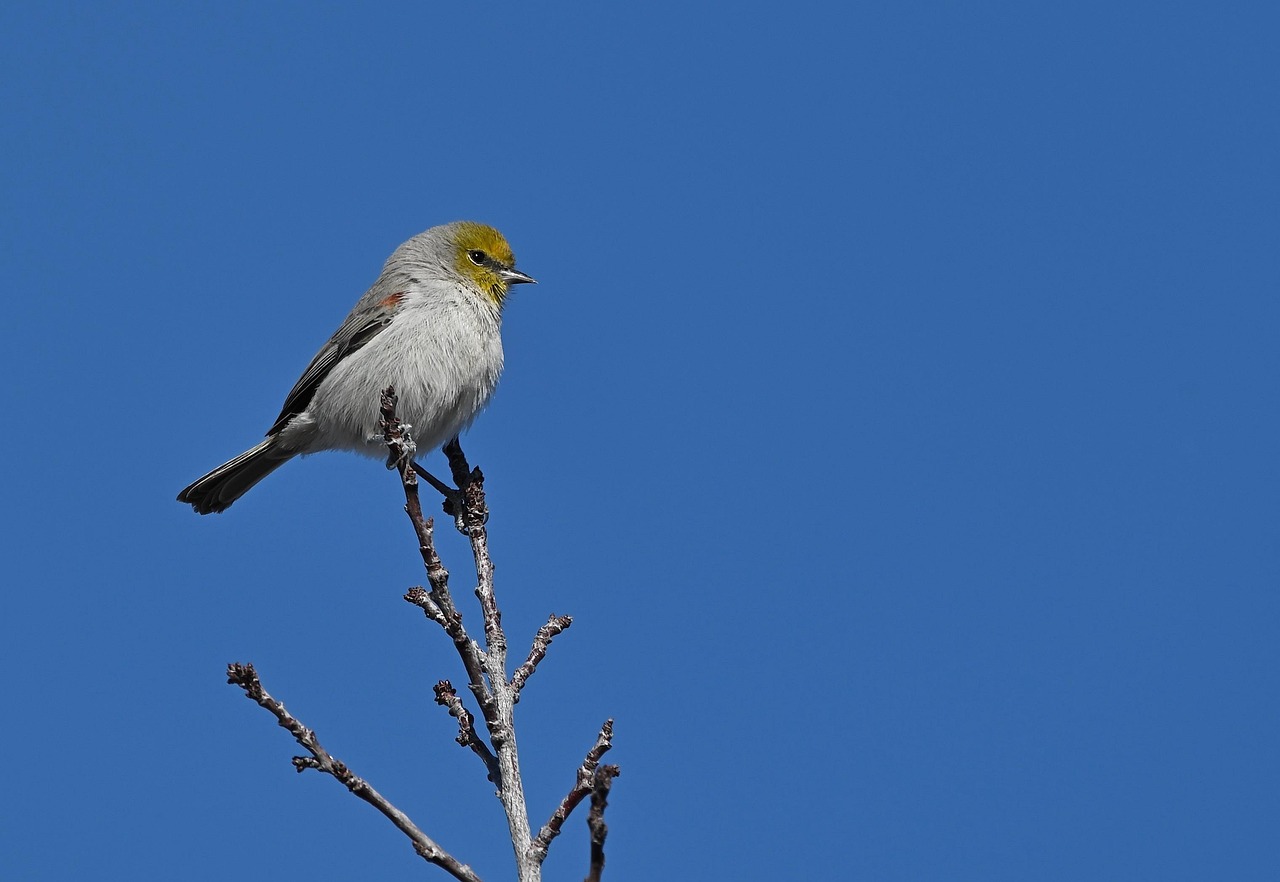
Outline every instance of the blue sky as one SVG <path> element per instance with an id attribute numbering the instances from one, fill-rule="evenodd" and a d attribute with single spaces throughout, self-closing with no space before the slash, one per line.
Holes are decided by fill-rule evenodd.
<path id="1" fill-rule="evenodd" d="M 1280 417 L 1276 15 L 1270 5 L 1096 4 L 549 4 L 129 4 L 11 4 L 0 11 L 0 272 L 7 298 L 3 521 L 5 706 L 1 862 L 9 879 L 438 878 L 389 824 L 326 777 L 293 773 L 291 739 L 222 680 L 227 661 L 246 660 L 326 744 L 488 880 L 512 878 L 500 808 L 429 687 L 461 673 L 448 643 L 399 596 L 424 580 L 393 478 L 372 462 L 329 453 L 289 464 L 224 515 L 200 518 L 172 499 L 181 486 L 259 439 L 295 378 L 401 240 L 434 224 L 467 217 L 499 226 L 539 285 L 517 289 L 505 316 L 507 375 L 464 446 L 489 477 L 491 543 L 509 638 L 520 649 L 550 612 L 576 616 L 526 691 L 518 721 L 532 816 L 547 817 L 604 717 L 617 719 L 607 879 L 1273 879 L 1277 862 Z M 584 824 L 576 817 L 552 848 L 547 878 L 582 878 L 587 863 Z M 468 601 L 466 544 L 446 531 L 439 547 Z"/>

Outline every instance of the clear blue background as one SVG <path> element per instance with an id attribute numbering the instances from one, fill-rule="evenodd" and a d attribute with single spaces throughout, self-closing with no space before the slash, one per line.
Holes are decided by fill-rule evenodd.
<path id="1" fill-rule="evenodd" d="M 182 485 L 260 438 L 294 379 L 401 240 L 436 223 L 467 217 L 499 225 L 539 287 L 517 289 L 506 314 L 508 375 L 464 446 L 489 477 L 493 553 L 515 653 L 552 611 L 576 616 L 527 690 L 519 721 L 532 815 L 545 819 L 606 716 L 618 720 L 606 879 L 1275 879 L 1280 858 L 1277 681 L 1280 366 L 1277 17 L 1271 4 L 800 3 L 777 4 L 214 4 L 7 4 L 0 13 L 3 370 L 4 778 L 0 864 L 7 879 L 441 879 L 386 821 L 326 777 L 292 772 L 293 741 L 222 679 L 226 662 L 245 659 L 325 743 L 489 881 L 513 877 L 500 808 L 429 687 L 461 671 L 443 635 L 398 598 L 423 577 L 394 478 L 373 462 L 329 454 L 290 464 L 222 516 L 199 518 L 172 499 Z M 547 878 L 581 879 L 587 864 L 582 817 L 553 846 Z M 461 537 L 443 530 L 440 545 L 473 623 L 468 555 Z"/>

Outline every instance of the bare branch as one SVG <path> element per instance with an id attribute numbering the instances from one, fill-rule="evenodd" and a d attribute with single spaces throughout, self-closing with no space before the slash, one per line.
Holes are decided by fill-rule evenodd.
<path id="1" fill-rule="evenodd" d="M 572 625 L 572 617 L 551 615 L 545 625 L 540 627 L 535 636 L 529 656 L 524 663 L 517 668 L 512 677 L 511 684 L 515 691 L 517 703 L 520 693 L 529 677 L 533 674 L 537 666 L 544 658 L 553 639 Z"/>
<path id="2" fill-rule="evenodd" d="M 389 452 L 388 465 L 399 470 L 406 499 L 405 510 L 413 526 L 430 586 L 429 592 L 419 587 L 406 592 L 405 600 L 422 608 L 427 617 L 441 626 L 453 641 L 467 673 L 469 688 L 482 708 L 492 707 L 493 698 L 484 680 L 484 654 L 476 642 L 469 637 L 463 625 L 461 613 L 456 608 L 449 589 L 449 574 L 434 547 L 432 519 L 424 517 L 418 491 L 417 474 L 412 457 L 415 449 L 396 414 L 397 399 L 393 387 L 388 387 L 382 395 L 380 424 Z"/>
<path id="3" fill-rule="evenodd" d="M 425 616 L 448 631 L 449 621 L 432 598 L 427 590 L 418 585 L 409 589 L 403 597 L 406 601 L 423 609 Z"/>
<path id="4" fill-rule="evenodd" d="M 457 743 L 472 750 L 484 764 L 506 815 L 520 882 L 539 882 L 548 847 L 576 806 L 590 794 L 593 802 L 589 822 L 592 837 L 591 880 L 598 880 L 604 864 L 603 845 L 607 830 L 602 819 L 607 795 L 619 767 L 599 763 L 612 744 L 612 720 L 606 721 L 578 771 L 575 784 L 535 838 L 530 829 L 516 743 L 514 707 L 524 686 L 546 656 L 553 639 L 573 624 L 571 617 L 552 615 L 537 632 L 527 659 L 507 678 L 507 643 L 494 590 L 494 565 L 489 555 L 486 525 L 489 517 L 481 469 L 470 467 L 456 437 L 443 446 L 457 490 L 443 483 L 413 461 L 416 449 L 408 431 L 396 416 L 397 396 L 391 386 L 382 395 L 380 427 L 388 449 L 387 467 L 399 471 L 406 499 L 405 510 L 413 526 L 430 588 L 412 587 L 404 597 L 444 630 L 456 647 L 487 730 L 487 743 L 477 730 L 474 718 L 449 680 L 440 680 L 434 688 L 435 698 L 458 722 Z M 274 715 L 308 753 L 291 759 L 298 772 L 311 768 L 328 774 L 377 809 L 411 839 L 418 854 L 463 882 L 480 882 L 472 870 L 452 857 L 366 782 L 322 748 L 316 736 L 264 690 L 252 665 L 229 664 L 227 682 L 240 686 L 247 696 Z M 423 515 L 418 487 L 419 476 L 445 495 L 445 510 L 470 542 L 477 576 L 475 592 L 482 611 L 485 647 L 469 636 L 449 589 L 449 575 L 434 547 L 434 522 Z"/>
<path id="5" fill-rule="evenodd" d="M 477 578 L 476 595 L 480 601 L 485 631 L 484 671 L 493 696 L 492 704 L 481 708 L 500 769 L 499 797 L 503 804 L 521 881 L 540 879 L 540 862 L 533 858 L 531 850 L 532 837 L 521 775 L 514 723 L 514 709 L 517 693 L 508 680 L 506 662 L 507 644 L 494 591 L 494 567 L 488 551 L 486 523 L 488 515 L 481 470 L 475 467 L 462 487 L 464 507 L 457 519 L 463 525 L 471 545 Z M 446 448 L 456 479 L 465 469 L 466 461 L 455 438 Z"/>
<path id="6" fill-rule="evenodd" d="M 440 680 L 433 689 L 436 703 L 446 707 L 451 715 L 459 721 L 459 733 L 455 740 L 462 746 L 471 748 L 484 763 L 488 773 L 488 779 L 501 787 L 501 774 L 497 759 L 478 735 L 474 727 L 474 718 L 466 708 L 449 680 Z"/>
<path id="7" fill-rule="evenodd" d="M 441 589 L 431 593 L 419 586 L 410 589 L 403 597 L 406 601 L 422 609 L 426 617 L 442 627 L 452 640 L 468 675 L 468 687 L 482 708 L 493 705 L 493 698 L 484 680 L 484 653 L 463 627 L 461 615 L 454 609 L 446 584 Z M 435 598 L 445 599 L 449 613 L 443 611 Z"/>
<path id="8" fill-rule="evenodd" d="M 493 565 L 488 553 L 486 524 L 489 517 L 480 468 L 470 469 L 456 437 L 443 447 L 459 490 L 458 495 L 447 499 L 446 510 L 452 507 L 456 526 L 470 541 L 478 580 L 476 595 L 480 599 L 485 631 L 484 652 L 467 636 L 448 589 L 447 574 L 434 549 L 431 521 L 423 518 L 417 490 L 417 477 L 395 411 L 394 389 L 387 389 L 381 402 L 382 426 L 393 464 L 399 467 L 406 496 L 406 511 L 413 523 L 432 588 L 428 596 L 434 607 L 425 603 L 422 591 L 410 591 L 406 596 L 449 633 L 467 671 L 470 687 L 477 699 L 497 763 L 496 777 L 491 770 L 507 820 L 520 880 L 528 882 L 540 878 L 540 863 L 531 857 L 531 834 L 519 765 L 513 717 L 517 692 L 508 680 L 506 670 L 506 641 L 493 588 Z"/>
<path id="9" fill-rule="evenodd" d="M 265 691 L 252 664 L 231 663 L 228 667 L 228 683 L 239 686 L 249 698 L 273 714 L 279 722 L 310 755 L 294 757 L 292 762 L 299 773 L 309 768 L 329 774 L 348 788 L 350 792 L 374 807 L 410 838 L 417 853 L 425 860 L 440 867 L 462 882 L 480 882 L 479 877 L 467 866 L 458 861 L 415 825 L 407 816 L 388 801 L 369 784 L 332 756 L 321 746 L 314 732 L 288 713 L 283 704 Z"/>
<path id="10" fill-rule="evenodd" d="M 590 870 L 584 882 L 600 882 L 605 862 L 604 845 L 608 830 L 604 820 L 604 812 L 607 806 L 607 798 L 614 778 L 620 775 L 620 768 L 616 765 L 603 765 L 597 770 L 593 781 L 591 807 L 587 821 L 590 833 Z"/>
<path id="11" fill-rule="evenodd" d="M 594 744 L 587 753 L 583 763 L 579 768 L 574 786 L 563 799 L 548 821 L 541 829 L 531 845 L 532 852 L 539 863 L 545 859 L 551 841 L 559 835 L 564 822 L 580 802 L 592 791 L 600 759 L 612 747 L 613 719 L 605 721 Z"/>

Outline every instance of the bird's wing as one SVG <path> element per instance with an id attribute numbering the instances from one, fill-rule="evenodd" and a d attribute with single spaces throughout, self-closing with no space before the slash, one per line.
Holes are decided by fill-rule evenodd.
<path id="1" fill-rule="evenodd" d="M 339 362 L 361 348 L 386 327 L 392 319 L 393 310 L 387 307 L 395 304 L 384 304 L 382 308 L 371 310 L 356 310 L 349 316 L 331 339 L 316 355 L 288 394 L 279 416 L 266 435 L 273 435 L 281 431 L 292 418 L 306 409 L 319 385 Z"/>

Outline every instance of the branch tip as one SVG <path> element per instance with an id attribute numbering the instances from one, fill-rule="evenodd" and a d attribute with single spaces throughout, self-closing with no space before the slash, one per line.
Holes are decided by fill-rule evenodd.
<path id="1" fill-rule="evenodd" d="M 582 765 L 578 768 L 574 786 L 568 793 L 535 838 L 530 849 L 538 861 L 545 860 L 550 843 L 560 834 L 563 824 L 581 801 L 589 794 L 593 793 L 597 785 L 601 757 L 612 747 L 613 719 L 607 719 L 602 726 L 595 742 L 585 755 Z M 615 770 L 609 777 L 617 775 Z"/>
<path id="2" fill-rule="evenodd" d="M 280 726 L 288 730 L 295 739 L 311 756 L 295 756 L 290 760 L 297 772 L 312 769 L 328 774 L 340 782 L 356 796 L 374 807 L 410 838 L 416 852 L 429 862 L 442 868 L 460 882 L 481 882 L 475 873 L 443 849 L 366 781 L 358 776 L 343 762 L 335 758 L 324 749 L 314 732 L 287 711 L 282 703 L 273 698 L 264 688 L 252 664 L 231 663 L 228 667 L 228 683 L 242 687 L 247 696 L 275 716 Z"/>
<path id="3" fill-rule="evenodd" d="M 584 882 L 599 882 L 605 865 L 604 845 L 608 831 L 604 818 L 608 795 L 614 778 L 621 774 L 620 769 L 617 765 L 607 764 L 599 767 L 593 775 L 591 799 L 591 808 L 588 815 L 587 822 L 590 834 L 590 870 Z"/>
<path id="4" fill-rule="evenodd" d="M 512 675 L 511 685 L 515 691 L 517 700 L 522 689 L 539 664 L 545 657 L 553 639 L 572 625 L 572 616 L 559 616 L 552 614 L 546 623 L 537 630 L 530 652 L 525 662 L 520 665 Z"/>

